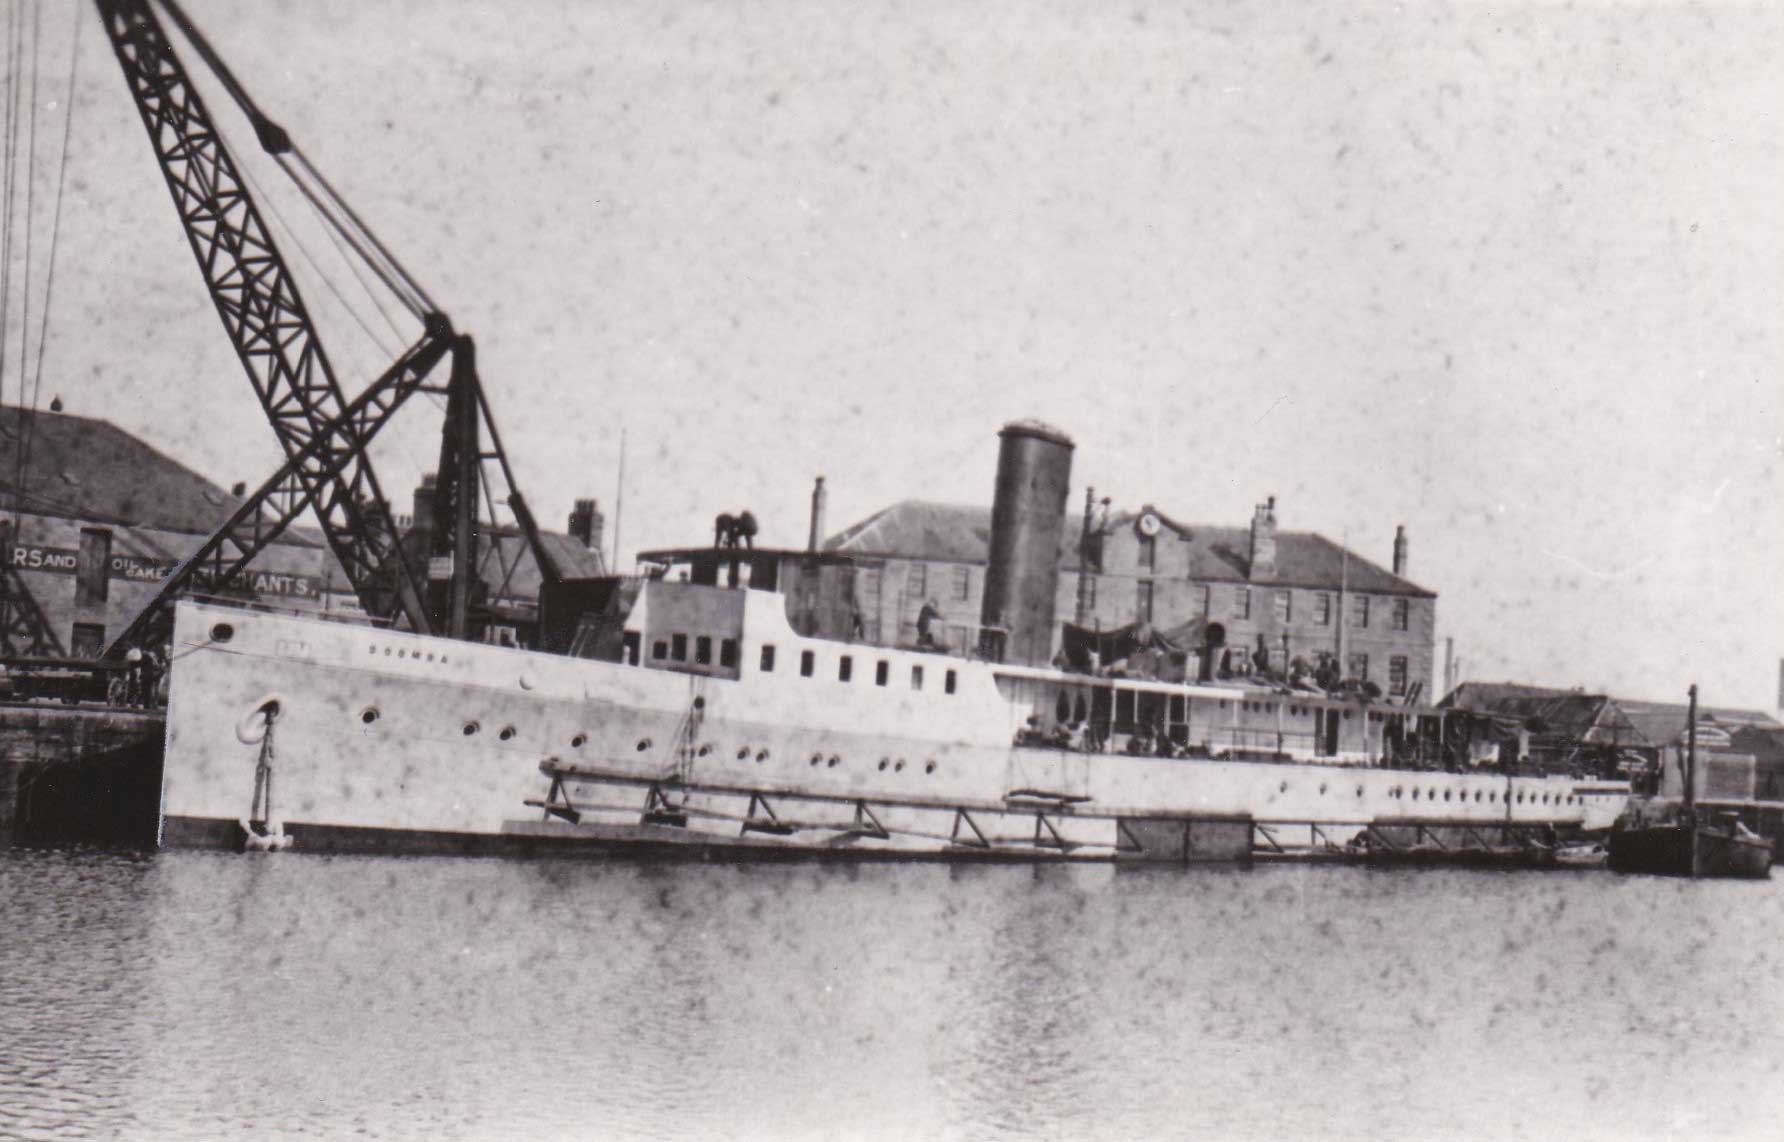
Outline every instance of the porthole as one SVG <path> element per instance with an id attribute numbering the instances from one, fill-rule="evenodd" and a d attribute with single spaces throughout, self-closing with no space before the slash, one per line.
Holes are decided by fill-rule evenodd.
<path id="1" fill-rule="evenodd" d="M 902 771 L 905 766 L 905 762 L 902 758 L 895 762 L 894 771 L 898 772 Z"/>
<path id="2" fill-rule="evenodd" d="M 1327 785 L 1323 783 L 1319 785 L 1318 790 L 1319 794 L 1323 796 L 1327 793 Z"/>
<path id="3" fill-rule="evenodd" d="M 819 765 L 823 759 L 821 754 L 814 753 L 809 759 L 808 763 L 811 767 L 815 767 Z"/>
<path id="4" fill-rule="evenodd" d="M 1482 799 L 1482 791 L 1478 790 L 1474 790 L 1474 799 L 1478 804 Z"/>
<path id="5" fill-rule="evenodd" d="M 737 752 L 737 759 L 741 761 L 746 760 L 750 757 L 750 752 L 747 746 L 740 748 Z"/>
<path id="6" fill-rule="evenodd" d="M 215 643 L 226 643 L 234 637 L 234 628 L 230 623 L 220 622 L 213 625 L 210 631 L 210 640 Z"/>
<path id="7" fill-rule="evenodd" d="M 1285 780 L 1279 783 L 1279 793 L 1285 793 L 1288 791 L 1288 784 Z"/>
<path id="8" fill-rule="evenodd" d="M 925 770 L 926 774 L 933 774 L 937 767 L 937 763 L 933 760 L 931 760 L 926 763 Z"/>
<path id="9" fill-rule="evenodd" d="M 696 696 L 692 702 L 692 708 L 696 710 L 703 710 L 705 705 L 705 700 L 703 696 Z"/>
<path id="10" fill-rule="evenodd" d="M 1419 799 L 1420 791 L 1415 787 L 1412 791 L 1412 799 L 1416 800 Z"/>
<path id="11" fill-rule="evenodd" d="M 586 743 L 587 739 L 585 734 L 578 733 L 570 739 L 570 746 L 574 749 L 581 749 Z"/>
<path id="12" fill-rule="evenodd" d="M 652 739 L 648 738 L 639 739 L 636 745 L 636 750 L 639 752 L 647 751 L 652 746 Z"/>
<path id="13" fill-rule="evenodd" d="M 1524 802 L 1524 794 L 1520 791 L 1516 796 L 1516 803 L 1520 804 Z"/>
<path id="14" fill-rule="evenodd" d="M 1427 790 L 1427 800 L 1436 800 L 1437 792 L 1434 787 Z"/>
<path id="15" fill-rule="evenodd" d="M 759 764 L 765 762 L 769 757 L 769 751 L 766 749 L 762 749 L 756 755 L 756 760 Z"/>
<path id="16" fill-rule="evenodd" d="M 387 657 L 391 655 L 392 651 L 392 647 L 386 646 L 383 650 L 383 655 Z"/>
<path id="17" fill-rule="evenodd" d="M 503 727 L 499 732 L 499 739 L 504 742 L 512 740 L 517 732 L 514 726 L 509 725 Z"/>
<path id="18" fill-rule="evenodd" d="M 840 763 L 840 758 L 836 755 L 832 755 L 828 760 L 827 767 L 832 768 L 836 767 Z"/>
<path id="19" fill-rule="evenodd" d="M 373 645 L 368 645 L 368 653 L 374 656 L 378 653 L 378 649 L 375 644 Z"/>
<path id="20" fill-rule="evenodd" d="M 1487 799 L 1489 803 L 1496 803 L 1496 790 L 1488 793 Z"/>
<path id="21" fill-rule="evenodd" d="M 878 763 L 877 769 L 883 772 L 889 767 L 889 759 L 885 758 L 881 758 Z"/>
<path id="22" fill-rule="evenodd" d="M 378 721 L 381 715 L 379 710 L 375 707 L 367 707 L 360 712 L 359 717 L 362 723 L 368 726 L 373 724 Z"/>
<path id="23" fill-rule="evenodd" d="M 1364 786 L 1358 785 L 1355 792 L 1357 797 L 1360 798 L 1364 796 Z"/>
<path id="24" fill-rule="evenodd" d="M 702 757 L 708 756 L 712 750 L 710 743 L 704 743 L 697 749 L 697 756 Z"/>
<path id="25" fill-rule="evenodd" d="M 464 736 L 472 736 L 479 732 L 480 727 L 478 722 L 473 721 L 466 721 L 462 727 L 462 732 Z"/>
<path id="26" fill-rule="evenodd" d="M 405 649 L 399 648 L 397 651 L 397 656 L 399 659 L 403 659 L 407 657 L 407 653 Z"/>

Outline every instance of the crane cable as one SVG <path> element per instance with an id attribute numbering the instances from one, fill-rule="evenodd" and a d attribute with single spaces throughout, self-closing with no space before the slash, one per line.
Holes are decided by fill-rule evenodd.
<path id="1" fill-rule="evenodd" d="M 83 20 L 74 21 L 62 135 L 58 160 L 58 168 L 42 308 L 39 320 L 38 346 L 32 381 L 31 407 L 34 411 L 40 398 L 43 367 L 47 352 L 47 328 L 56 277 L 57 253 L 67 168 L 68 145 L 73 123 L 76 103 L 76 82 Z M 33 436 L 28 433 L 24 441 L 24 460 L 27 470 Z"/>
<path id="2" fill-rule="evenodd" d="M 33 6 L 33 18 L 30 25 L 31 49 L 29 86 L 24 91 L 24 102 L 31 110 L 24 124 L 29 131 L 29 140 L 25 145 L 25 165 L 24 288 L 21 300 L 22 315 L 19 354 L 18 438 L 15 443 L 15 468 L 13 486 L 15 526 L 18 522 L 24 490 L 24 465 L 26 442 L 30 432 L 30 410 L 27 405 L 24 378 L 30 326 L 30 286 L 35 148 L 36 136 L 37 34 L 41 13 L 39 4 Z M 25 133 L 17 129 L 15 104 L 15 119 L 9 145 L 12 167 L 9 171 L 9 187 L 18 170 L 17 151 L 20 136 Z M 14 50 L 15 77 L 24 73 L 20 56 L 25 36 L 22 29 Z M 11 227 L 13 216 L 9 205 L 6 224 Z M 10 304 L 10 272 L 7 281 L 7 300 Z M 10 271 L 10 254 L 7 267 Z"/>
<path id="3" fill-rule="evenodd" d="M 5 186 L 0 198 L 0 400 L 3 402 L 11 306 L 12 225 L 17 169 L 17 128 L 21 66 L 19 47 L 22 40 L 17 6 L 8 5 L 6 53 L 8 65 L 6 92 L 5 141 Z"/>
<path id="4" fill-rule="evenodd" d="M 420 320 L 438 311 L 431 298 L 361 219 L 282 128 L 267 117 L 175 0 L 159 0 L 160 5 L 255 128 L 264 149 L 273 155 L 290 178 L 396 297 Z"/>

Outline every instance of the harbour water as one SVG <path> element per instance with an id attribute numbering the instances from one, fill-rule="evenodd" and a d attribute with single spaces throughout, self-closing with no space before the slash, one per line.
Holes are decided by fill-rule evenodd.
<path id="1" fill-rule="evenodd" d="M 0 853 L 0 1137 L 691 1138 L 1638 1138 L 1773 1137 L 1784 1106 L 1784 883 L 1683 882 L 1587 872 L 1521 873 L 1314 866 L 1160 868 L 682 863 L 393 859 L 20 849 Z"/>

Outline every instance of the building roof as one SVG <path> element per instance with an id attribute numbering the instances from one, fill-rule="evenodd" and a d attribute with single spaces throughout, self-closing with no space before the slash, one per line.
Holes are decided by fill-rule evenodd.
<path id="1" fill-rule="evenodd" d="M 15 487 L 22 488 L 21 511 L 110 524 L 126 529 L 147 529 L 207 536 L 243 502 L 130 433 L 102 419 L 43 411 L 29 414 L 14 406 L 0 406 L 0 500 L 10 504 Z M 590 577 L 606 573 L 599 556 L 571 536 L 542 531 L 542 541 L 568 577 Z M 533 598 L 541 578 L 520 534 L 505 528 L 495 537 L 486 529 L 485 539 L 502 545 L 504 562 L 520 556 L 506 594 Z M 348 581 L 318 528 L 294 525 L 284 531 L 275 545 L 322 548 L 323 568 L 344 591 Z M 173 559 L 184 555 L 139 530 L 123 532 L 131 546 Z M 494 559 L 486 561 L 482 573 L 493 590 L 502 576 Z M 18 480 L 21 436 L 28 442 L 24 480 Z"/>
<path id="2" fill-rule="evenodd" d="M 9 505 L 17 493 L 21 510 L 35 514 L 209 535 L 242 501 L 125 430 L 101 419 L 43 411 L 29 413 L 15 406 L 0 406 L 0 493 Z M 22 445 L 26 461 L 22 474 L 18 462 Z"/>
<path id="3" fill-rule="evenodd" d="M 824 550 L 863 555 L 983 564 L 989 558 L 991 511 L 988 507 L 907 500 L 891 505 L 827 539 Z M 1278 531 L 1276 538 L 1276 574 L 1267 582 L 1289 586 L 1338 589 L 1341 585 L 1358 592 L 1435 597 L 1434 593 L 1390 572 L 1318 534 L 1309 532 Z M 1165 516 L 1165 522 L 1189 544 L 1189 577 L 1197 580 L 1249 582 L 1250 528 L 1178 523 Z M 1061 571 L 1078 570 L 1078 529 L 1068 526 L 1060 540 Z M 1141 512 L 1113 512 L 1103 527 L 1104 532 L 1130 524 Z"/>
<path id="4" fill-rule="evenodd" d="M 1600 694 L 1510 683 L 1468 682 L 1458 686 L 1440 702 L 1439 706 L 1539 719 L 1556 732 L 1570 733 L 1579 740 L 1664 746 L 1678 739 L 1686 730 L 1689 705 L 1616 698 Z M 1759 711 L 1699 706 L 1699 726 L 1717 726 L 1730 731 L 1743 726 L 1778 727 L 1772 716 Z"/>

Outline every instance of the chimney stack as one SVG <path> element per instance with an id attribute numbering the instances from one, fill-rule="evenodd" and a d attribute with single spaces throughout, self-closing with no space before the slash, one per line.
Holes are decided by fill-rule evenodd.
<path id="1" fill-rule="evenodd" d="M 413 504 L 413 527 L 418 530 L 431 532 L 434 522 L 434 506 L 437 483 L 437 476 L 433 473 L 423 474 L 421 483 L 415 490 Z"/>
<path id="2" fill-rule="evenodd" d="M 1272 494 L 1265 503 L 1256 507 L 1251 525 L 1250 544 L 1250 564 L 1249 579 L 1262 580 L 1274 579 L 1276 575 L 1276 518 L 1274 514 L 1275 498 Z"/>
<path id="3" fill-rule="evenodd" d="M 825 539 L 824 531 L 827 496 L 824 477 L 820 475 L 816 479 L 810 502 L 810 530 L 807 550 L 813 552 L 819 551 Z"/>
<path id="4" fill-rule="evenodd" d="M 568 519 L 568 533 L 586 548 L 597 552 L 601 550 L 604 539 L 604 515 L 598 510 L 598 500 L 578 498 Z"/>
<path id="5" fill-rule="evenodd" d="M 1407 572 L 1407 541 L 1405 525 L 1397 525 L 1393 547 L 1392 571 L 1395 576 L 1404 578 Z"/>

